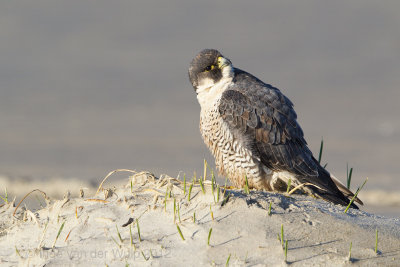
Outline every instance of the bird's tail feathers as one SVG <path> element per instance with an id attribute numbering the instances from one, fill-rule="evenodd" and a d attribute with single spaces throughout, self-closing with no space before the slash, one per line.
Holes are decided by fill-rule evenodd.
<path id="1" fill-rule="evenodd" d="M 318 164 L 318 177 L 304 177 L 304 179 L 300 178 L 298 179 L 313 184 L 311 185 L 307 185 L 305 189 L 311 194 L 315 196 L 323 199 L 332 203 L 341 205 L 346 206 L 350 203 L 350 198 L 355 195 L 347 189 L 340 189 L 346 187 L 336 179 L 332 179 L 330 173 Z M 357 205 L 352 202 L 351 207 L 357 209 L 358 209 Z M 358 203 L 362 204 L 361 200 L 358 199 Z"/>
<path id="2" fill-rule="evenodd" d="M 331 178 L 340 191 L 348 198 L 350 199 L 353 198 L 354 194 L 352 191 L 351 191 L 342 183 L 334 176 L 331 173 Z M 360 204 L 361 205 L 363 205 L 363 203 L 357 196 L 354 201 Z"/>

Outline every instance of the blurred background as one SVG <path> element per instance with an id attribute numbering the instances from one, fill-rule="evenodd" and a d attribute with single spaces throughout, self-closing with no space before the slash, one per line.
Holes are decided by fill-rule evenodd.
<path id="1" fill-rule="evenodd" d="M 57 190 L 66 190 L 73 181 L 98 183 L 111 170 L 121 168 L 152 171 L 157 175 L 202 174 L 204 157 L 213 168 L 214 161 L 203 142 L 198 129 L 200 107 L 187 76 L 188 65 L 193 57 L 204 48 L 217 48 L 238 67 L 277 87 L 294 102 L 299 120 L 311 149 L 317 157 L 322 136 L 324 141 L 323 164 L 328 163 L 327 169 L 345 183 L 346 177 L 346 164 L 353 168 L 352 190 L 356 189 L 368 177 L 368 181 L 360 195 L 366 202 L 365 210 L 400 218 L 400 184 L 398 167 L 400 156 L 400 87 L 400 2 L 395 0 L 382 2 L 370 0 L 336 1 L 182 1 L 157 2 L 153 1 L 45 1 L 3 1 L 0 5 L 0 157 L 0 196 L 5 186 L 12 194 L 26 193 L 39 181 L 48 190 L 57 185 Z"/>

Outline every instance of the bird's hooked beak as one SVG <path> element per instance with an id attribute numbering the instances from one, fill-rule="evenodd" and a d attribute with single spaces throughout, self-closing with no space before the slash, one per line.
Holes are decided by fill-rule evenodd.
<path id="1" fill-rule="evenodd" d="M 229 59 L 222 57 L 218 57 L 217 62 L 219 69 L 222 69 L 227 66 L 231 65 L 231 61 Z"/>

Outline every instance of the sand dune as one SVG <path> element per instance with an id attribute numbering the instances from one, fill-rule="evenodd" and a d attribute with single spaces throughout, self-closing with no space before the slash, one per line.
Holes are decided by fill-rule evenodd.
<path id="1" fill-rule="evenodd" d="M 395 266 L 400 264 L 400 220 L 387 218 L 352 209 L 345 215 L 343 207 L 299 195 L 286 196 L 282 194 L 252 191 L 248 194 L 238 190 L 228 190 L 224 193 L 221 188 L 213 187 L 210 181 L 203 182 L 204 193 L 199 183 L 192 185 L 192 181 L 188 181 L 185 187 L 182 181 L 166 176 L 158 179 L 146 171 L 131 177 L 125 186 L 114 186 L 111 180 L 107 182 L 96 196 L 86 194 L 82 197 L 72 197 L 67 195 L 61 200 L 48 200 L 47 206 L 34 212 L 27 210 L 23 207 L 15 208 L 15 203 L 4 204 L 0 209 L 0 256 L 2 265 L 36 265 L 56 266 L 69 264 L 91 266 L 105 265 L 112 266 L 132 265 L 171 266 L 199 266 L 208 265 L 225 266 L 228 260 L 230 266 L 260 265 L 277 266 L 288 264 L 295 266 L 312 265 L 343 266 L 351 263 L 364 266 Z M 281 226 L 284 230 L 283 239 L 288 241 L 286 262 L 282 243 L 278 238 L 281 234 Z M 374 253 L 376 228 L 379 234 L 378 253 Z M 352 246 L 350 261 L 349 256 L 350 242 Z M 271 202 L 271 213 L 267 212 Z"/>

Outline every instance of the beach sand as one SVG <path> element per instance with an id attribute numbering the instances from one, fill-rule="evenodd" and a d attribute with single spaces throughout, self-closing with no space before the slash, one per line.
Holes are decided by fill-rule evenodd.
<path id="1" fill-rule="evenodd" d="M 186 190 L 183 181 L 167 176 L 158 178 L 148 172 L 140 172 L 125 180 L 124 184 L 116 183 L 109 179 L 96 194 L 83 188 L 83 196 L 76 187 L 73 195 L 67 194 L 60 200 L 48 198 L 45 206 L 33 211 L 21 204 L 17 209 L 17 203 L 11 202 L 0 207 L 0 265 L 5 266 L 61 266 L 69 265 L 84 266 L 138 266 L 225 266 L 228 261 L 228 266 L 305 266 L 400 266 L 400 220 L 376 215 L 359 210 L 350 209 L 345 215 L 345 207 L 339 206 L 307 196 L 251 191 L 247 195 L 243 190 L 225 189 L 214 187 L 209 179 L 203 182 L 204 192 L 198 181 L 192 186 L 192 180 L 186 181 Z M 376 230 L 378 230 L 378 246 L 375 254 Z M 287 239 L 286 261 L 284 246 Z M 282 230 L 284 242 L 280 241 Z M 64 184 L 63 189 L 69 189 Z"/>

